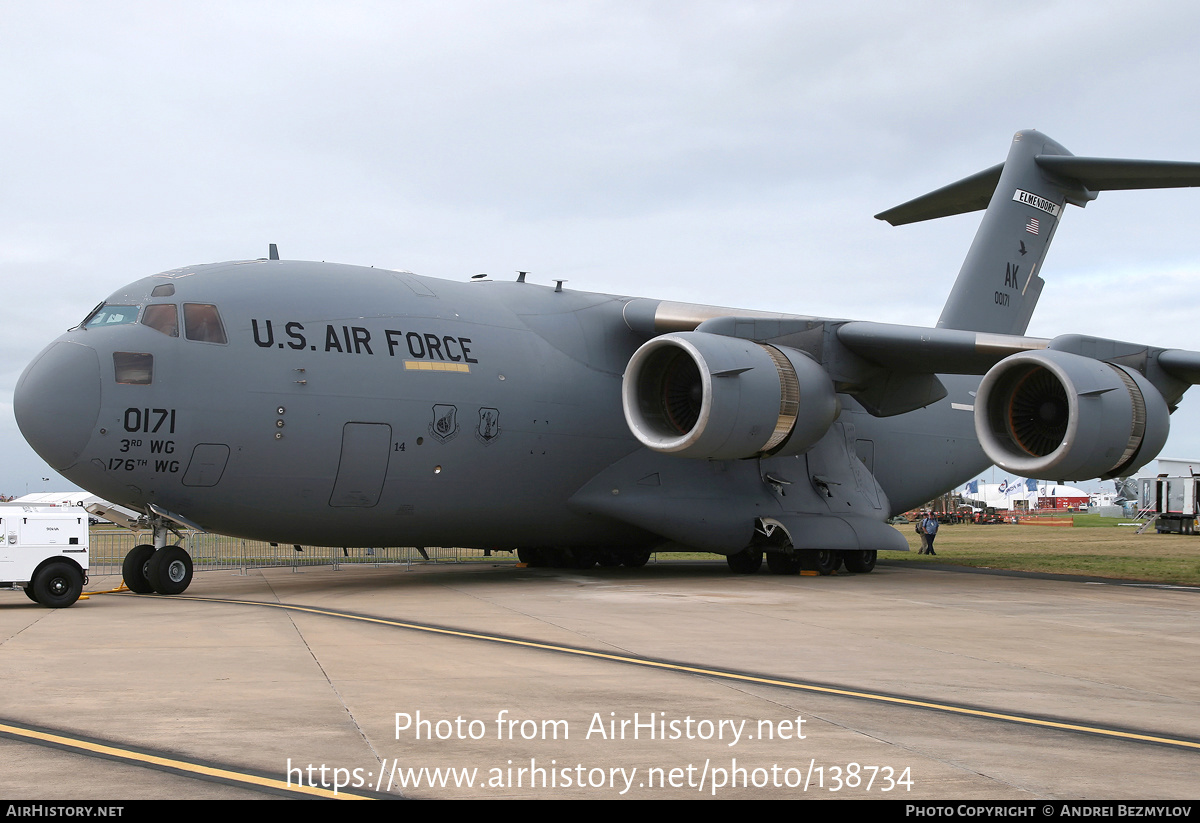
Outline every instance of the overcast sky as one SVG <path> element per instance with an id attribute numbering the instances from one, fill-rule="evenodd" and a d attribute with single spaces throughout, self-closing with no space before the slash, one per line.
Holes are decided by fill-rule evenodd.
<path id="1" fill-rule="evenodd" d="M 1199 161 L 1200 3 L 1022 2 L 993 3 L 623 2 L 63 2 L 0 0 L 0 157 L 0 267 L 8 319 L 1 327 L 0 493 L 69 488 L 26 446 L 12 418 L 10 397 L 20 372 L 36 353 L 118 286 L 152 273 L 188 264 L 260 257 L 274 241 L 284 257 L 374 265 L 459 280 L 484 272 L 503 278 L 522 268 L 537 282 L 566 277 L 569 288 L 779 311 L 933 325 L 978 224 L 979 213 L 893 229 L 873 214 L 1003 160 L 1015 130 L 1037 127 L 1078 155 Z M 1047 282 L 1030 334 L 1085 333 L 1200 350 L 1200 190 L 1104 193 L 1084 211 L 1070 206 L 1042 273 Z M 1177 412 L 1164 456 L 1200 457 L 1200 390 Z"/>

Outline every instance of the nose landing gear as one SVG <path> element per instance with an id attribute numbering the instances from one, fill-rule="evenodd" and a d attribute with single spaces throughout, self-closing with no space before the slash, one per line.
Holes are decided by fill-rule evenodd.
<path id="1" fill-rule="evenodd" d="M 122 565 L 122 576 L 127 587 L 135 593 L 143 594 L 152 592 L 165 595 L 179 594 L 185 591 L 192 580 L 193 566 L 190 556 L 180 545 L 166 545 L 167 533 L 172 532 L 182 540 L 181 534 L 158 517 L 151 516 L 154 544 L 138 544 L 126 556 Z"/>
<path id="2" fill-rule="evenodd" d="M 185 591 L 192 580 L 193 566 L 191 558 L 181 546 L 165 546 L 156 550 L 153 545 L 142 544 L 134 547 L 126 556 L 122 566 L 122 575 L 126 586 L 133 592 L 143 594 L 152 592 L 166 595 L 179 594 Z"/>

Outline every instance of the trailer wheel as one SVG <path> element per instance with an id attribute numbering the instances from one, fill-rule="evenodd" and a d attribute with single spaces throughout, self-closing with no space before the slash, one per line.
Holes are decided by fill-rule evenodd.
<path id="1" fill-rule="evenodd" d="M 22 588 L 28 598 L 37 604 L 39 602 L 34 592 L 33 587 L 31 582 L 30 584 Z"/>
<path id="2" fill-rule="evenodd" d="M 65 608 L 74 604 L 82 593 L 83 577 L 78 567 L 67 561 L 54 561 L 43 566 L 34 576 L 32 583 L 33 594 L 37 602 L 49 608 Z"/>
<path id="3" fill-rule="evenodd" d="M 146 565 L 155 552 L 154 546 L 149 544 L 141 544 L 135 546 L 125 557 L 122 567 L 122 576 L 126 586 L 130 591 L 140 594 L 152 593 L 154 589 L 150 583 L 146 573 Z"/>
<path id="4" fill-rule="evenodd" d="M 155 551 L 146 564 L 146 577 L 156 593 L 164 595 L 180 594 L 188 588 L 193 575 L 193 563 L 187 552 L 178 546 L 167 546 Z"/>

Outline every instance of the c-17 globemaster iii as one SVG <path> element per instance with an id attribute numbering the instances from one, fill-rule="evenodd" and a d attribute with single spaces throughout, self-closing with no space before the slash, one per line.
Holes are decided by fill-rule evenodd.
<path id="1" fill-rule="evenodd" d="M 328 546 L 443 545 L 511 550 L 533 565 L 643 564 L 657 546 L 685 546 L 726 555 L 734 572 L 755 572 L 765 556 L 771 572 L 872 570 L 878 550 L 906 550 L 905 539 L 885 521 L 966 481 L 993 463 L 1023 476 L 1057 480 L 1125 476 L 1157 455 L 1167 437 L 1170 413 L 1200 374 L 1200 354 L 1072 334 L 1045 340 L 1023 336 L 1042 287 L 1041 264 L 1067 204 L 1083 206 L 1101 190 L 1199 185 L 1200 164 L 1076 157 L 1037 131 L 1021 131 L 1003 163 L 878 215 L 894 225 L 986 208 L 982 223 L 935 329 L 593 294 L 525 281 L 452 282 L 371 268 L 270 258 L 184 267 L 137 280 L 106 299 L 30 363 L 15 389 L 15 415 L 25 438 L 50 465 L 81 487 L 144 514 L 154 542 L 134 548 L 123 565 L 132 590 L 181 593 L 191 580 L 191 559 L 168 536 L 180 524 L 247 538 Z"/>

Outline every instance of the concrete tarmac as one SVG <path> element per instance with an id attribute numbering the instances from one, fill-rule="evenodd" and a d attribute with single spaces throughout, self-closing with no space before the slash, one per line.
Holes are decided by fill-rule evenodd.
<path id="1" fill-rule="evenodd" d="M 63 610 L 46 610 L 17 592 L 0 592 L 0 721 L 111 747 L 88 752 L 13 732 L 0 738 L 0 797 L 48 800 L 273 797 L 281 785 L 338 779 L 340 795 L 374 790 L 411 798 L 817 798 L 1066 800 L 1071 799 L 1190 799 L 1200 794 L 1200 591 L 963 572 L 883 563 L 872 574 L 823 577 L 730 574 L 721 562 L 578 571 L 516 568 L 511 563 L 199 572 L 183 598 L 102 594 Z M 692 670 L 658 667 L 334 616 L 340 612 L 693 666 Z M 221 599 L 311 607 L 324 613 L 225 602 Z M 721 678 L 706 668 L 763 676 L 761 680 Z M 111 588 L 119 579 L 95 577 L 87 589 Z M 169 763 L 201 764 L 202 774 Z"/>

